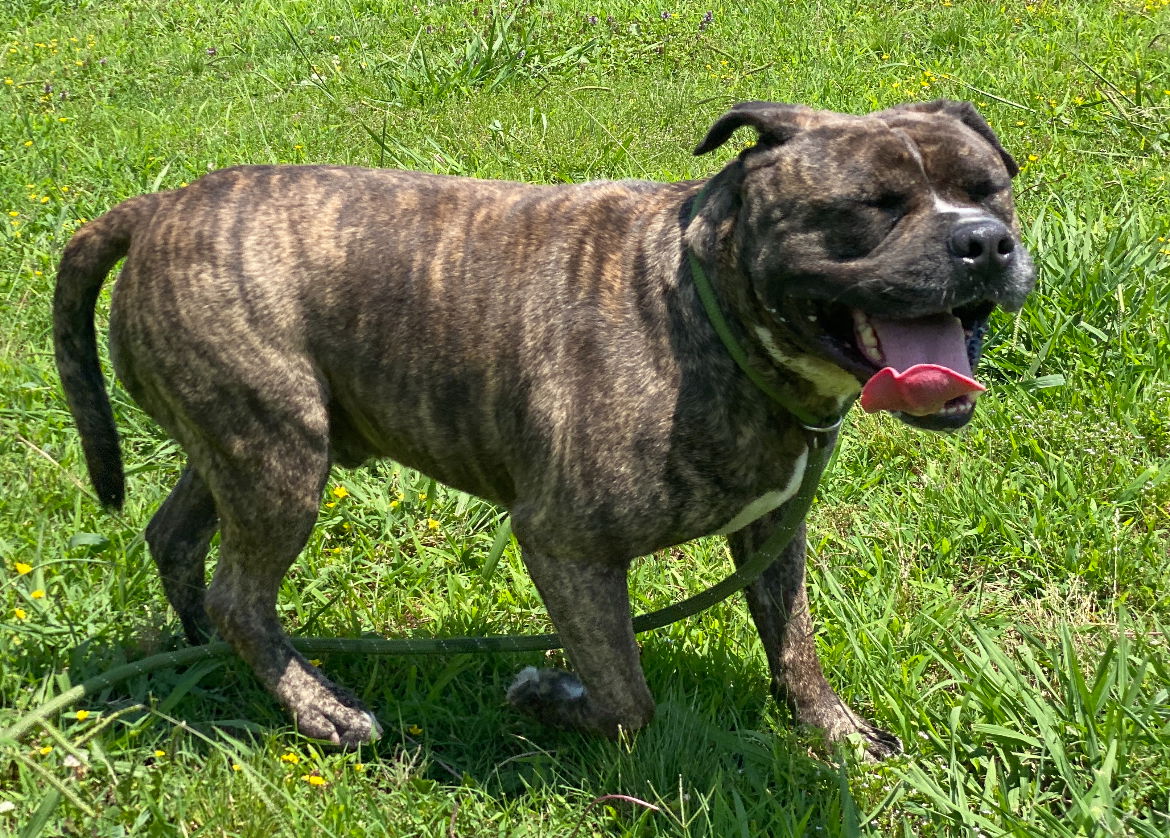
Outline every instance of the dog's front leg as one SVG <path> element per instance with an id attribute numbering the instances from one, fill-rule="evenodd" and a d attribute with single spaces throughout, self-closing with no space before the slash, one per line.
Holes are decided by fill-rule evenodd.
<path id="1" fill-rule="evenodd" d="M 882 759 L 901 751 L 900 741 L 891 734 L 864 721 L 840 699 L 826 679 L 817 653 L 805 582 L 805 527 L 802 523 L 779 558 L 745 591 L 750 611 L 764 645 L 772 676 L 773 686 L 778 698 L 787 702 L 798 721 L 821 729 L 832 743 L 856 732 L 863 737 L 868 755 L 873 759 Z M 744 563 L 770 534 L 782 509 L 728 537 L 736 565 Z"/>
<path id="2" fill-rule="evenodd" d="M 653 718 L 655 706 L 643 674 L 634 637 L 628 595 L 626 566 L 559 560 L 526 548 L 522 554 L 577 675 L 559 670 L 529 667 L 522 671 L 508 691 L 509 702 L 547 724 L 591 731 L 613 738 L 641 728 Z"/>

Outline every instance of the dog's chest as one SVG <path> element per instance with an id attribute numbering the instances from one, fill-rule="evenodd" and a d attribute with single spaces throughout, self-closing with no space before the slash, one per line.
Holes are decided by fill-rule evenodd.
<path id="1" fill-rule="evenodd" d="M 774 510 L 794 497 L 800 488 L 807 464 L 808 452 L 807 448 L 794 460 L 791 474 L 786 484 L 781 488 L 769 491 L 746 503 L 736 514 L 714 533 L 721 535 L 732 534 Z"/>

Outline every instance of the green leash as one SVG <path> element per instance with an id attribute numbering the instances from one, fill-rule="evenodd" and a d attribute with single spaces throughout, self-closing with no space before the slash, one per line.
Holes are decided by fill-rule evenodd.
<path id="1" fill-rule="evenodd" d="M 750 585 L 787 547 L 811 506 L 819 481 L 830 459 L 841 420 L 824 426 L 769 384 L 751 364 L 724 317 L 708 277 L 693 252 L 688 250 L 689 263 L 695 287 L 711 324 L 735 362 L 761 391 L 800 421 L 808 437 L 808 457 L 797 494 L 785 504 L 784 513 L 769 537 L 746 562 L 717 584 L 678 603 L 635 617 L 632 623 L 636 634 L 670 625 L 713 606 Z M 442 654 L 460 653 L 537 651 L 562 648 L 558 634 L 500 635 L 477 637 L 421 638 L 333 638 L 291 637 L 295 649 L 307 655 L 338 653 L 367 655 Z M 228 655 L 233 650 L 227 642 L 219 641 L 153 656 L 117 667 L 83 682 L 28 713 L 0 733 L 0 741 L 16 741 L 38 723 L 69 706 L 129 678 L 161 669 L 188 665 Z M 705 195 L 705 188 L 693 200 L 692 221 Z"/>

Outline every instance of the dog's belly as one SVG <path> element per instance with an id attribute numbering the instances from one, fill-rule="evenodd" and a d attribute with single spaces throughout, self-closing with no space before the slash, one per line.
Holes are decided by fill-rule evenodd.
<path id="1" fill-rule="evenodd" d="M 502 506 L 511 505 L 516 489 L 509 471 L 500 460 L 497 452 L 476 444 L 477 440 L 444 423 L 424 420 L 404 403 L 398 415 L 373 416 L 361 411 L 348 411 L 335 402 L 330 407 L 330 441 L 335 462 L 343 466 L 352 467 L 374 458 L 389 458 L 403 465 L 420 471 L 453 488 L 475 495 Z"/>

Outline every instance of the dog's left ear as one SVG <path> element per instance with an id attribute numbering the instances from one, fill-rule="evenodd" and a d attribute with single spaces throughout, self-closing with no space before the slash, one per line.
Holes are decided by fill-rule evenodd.
<path id="1" fill-rule="evenodd" d="M 942 113 L 954 117 L 983 137 L 1001 157 L 1011 177 L 1015 177 L 1021 171 L 1014 158 L 1002 146 L 993 130 L 971 102 L 940 99 L 935 101 L 906 103 L 892 107 L 881 113 L 893 113 L 910 111 L 929 114 Z"/>
<path id="2" fill-rule="evenodd" d="M 710 152 L 724 144 L 739 127 L 748 126 L 756 128 L 761 143 L 776 145 L 785 142 L 808 125 L 809 118 L 815 111 L 805 106 L 759 101 L 750 101 L 737 104 L 715 122 L 706 136 L 693 152 L 697 156 Z"/>

